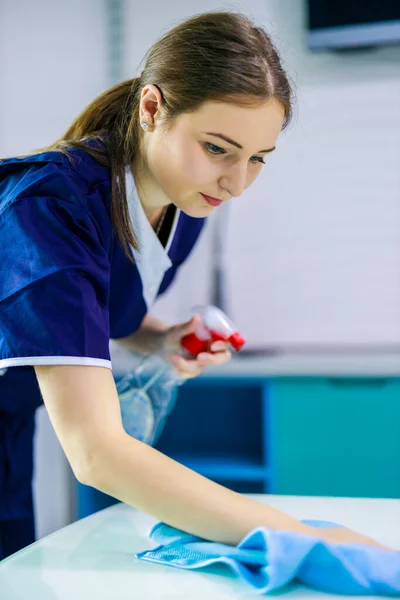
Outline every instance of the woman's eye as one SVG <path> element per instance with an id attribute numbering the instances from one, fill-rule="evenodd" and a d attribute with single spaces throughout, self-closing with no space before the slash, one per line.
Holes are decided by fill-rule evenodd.
<path id="1" fill-rule="evenodd" d="M 205 147 L 208 152 L 213 155 L 226 154 L 227 152 L 226 150 L 212 143 L 206 142 L 205 143 Z M 259 163 L 265 164 L 264 158 L 260 157 L 254 156 L 250 158 L 250 162 L 254 164 Z"/>
<path id="2" fill-rule="evenodd" d="M 206 149 L 212 154 L 223 154 L 227 152 L 222 148 L 214 144 L 207 142 L 205 144 Z"/>
<path id="3" fill-rule="evenodd" d="M 255 156 L 250 159 L 251 162 L 255 163 L 259 162 L 257 163 L 265 164 L 264 158 Z M 256 160 L 253 160 L 254 159 Z"/>

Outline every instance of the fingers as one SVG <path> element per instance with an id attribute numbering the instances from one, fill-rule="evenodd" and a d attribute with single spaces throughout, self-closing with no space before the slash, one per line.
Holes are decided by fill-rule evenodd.
<path id="1" fill-rule="evenodd" d="M 229 350 L 229 344 L 226 342 L 219 340 L 220 341 L 213 342 L 210 347 L 210 351 L 213 352 L 217 352 L 227 350 Z"/>
<path id="2" fill-rule="evenodd" d="M 231 353 L 228 349 L 220 352 L 210 353 L 203 352 L 198 355 L 196 362 L 200 363 L 203 367 L 210 366 L 220 366 L 227 363 L 231 358 Z"/>
<path id="3" fill-rule="evenodd" d="M 192 378 L 197 376 L 203 371 L 203 367 L 199 365 L 196 360 L 189 361 L 184 359 L 178 355 L 173 355 L 170 360 L 178 374 L 185 379 Z"/>
<path id="4" fill-rule="evenodd" d="M 174 327 L 180 334 L 182 336 L 195 332 L 197 328 L 201 325 L 201 318 L 199 314 L 195 313 L 190 320 L 190 321 L 176 325 Z"/>
<path id="5" fill-rule="evenodd" d="M 202 373 L 208 366 L 220 366 L 227 363 L 231 358 L 231 352 L 226 349 L 221 351 L 211 353 L 203 352 L 198 355 L 196 359 L 188 360 L 178 355 L 174 355 L 171 357 L 171 361 L 175 368 L 182 377 L 187 378 L 195 377 Z M 227 344 L 223 343 L 225 349 Z"/>
<path id="6" fill-rule="evenodd" d="M 196 314 L 187 322 L 178 324 L 171 327 L 166 333 L 164 341 L 164 346 L 167 351 L 172 349 L 180 347 L 181 339 L 187 335 L 196 331 L 201 324 L 201 319 L 200 315 Z"/>

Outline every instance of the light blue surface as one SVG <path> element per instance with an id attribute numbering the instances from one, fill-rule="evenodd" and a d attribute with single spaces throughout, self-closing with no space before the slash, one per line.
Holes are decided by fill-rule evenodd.
<path id="1" fill-rule="evenodd" d="M 236 547 L 206 541 L 173 528 L 163 523 L 159 523 L 151 529 L 150 538 L 161 545 L 153 549 L 138 553 L 137 557 L 143 560 L 185 569 L 197 569 L 217 563 L 223 563 L 227 565 L 260 594 L 272 592 L 284 587 L 294 580 L 319 590 L 330 593 L 360 595 L 375 594 L 400 596 L 400 552 L 388 552 L 374 547 L 355 544 L 332 544 L 322 541 L 316 537 L 289 532 L 271 530 L 264 527 L 253 529 Z M 330 527 L 336 524 L 323 521 L 302 520 L 303 522 L 320 527 Z"/>

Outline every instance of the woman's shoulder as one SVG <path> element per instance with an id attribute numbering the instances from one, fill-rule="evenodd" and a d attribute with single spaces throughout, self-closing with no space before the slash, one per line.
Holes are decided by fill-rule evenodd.
<path id="1" fill-rule="evenodd" d="M 12 179 L 16 180 L 23 178 L 27 183 L 30 178 L 38 182 L 42 177 L 47 179 L 51 173 L 52 178 L 63 177 L 67 174 L 83 181 L 90 185 L 102 181 L 108 181 L 110 178 L 110 171 L 108 167 L 101 163 L 88 151 L 82 148 L 70 147 L 66 147 L 62 149 L 46 150 L 24 156 L 12 157 L 0 159 L 0 183 L 6 179 Z"/>
<path id="2" fill-rule="evenodd" d="M 57 150 L 48 150 L 25 156 L 0 159 L 0 208 L 11 203 L 19 198 L 42 195 L 57 197 L 80 198 L 86 197 L 94 185 L 105 182 L 105 194 L 109 188 L 110 176 L 109 168 L 98 161 L 88 152 L 80 148 L 70 148 L 65 151 Z"/>
<path id="3" fill-rule="evenodd" d="M 11 158 L 0 162 L 0 265 L 13 265 L 19 277 L 3 278 L 0 267 L 0 300 L 10 297 L 25 285 L 38 281 L 43 277 L 64 270 L 76 269 L 96 271 L 105 282 L 109 266 L 108 256 L 112 243 L 112 223 L 108 208 L 106 191 L 100 186 L 94 186 L 89 191 L 87 177 L 92 183 L 97 178 L 88 171 L 94 167 L 90 164 L 83 166 L 88 159 L 75 151 L 72 162 L 61 153 L 52 151 L 39 153 L 25 157 Z M 24 271 L 22 267 L 24 263 L 29 265 L 29 269 Z"/>

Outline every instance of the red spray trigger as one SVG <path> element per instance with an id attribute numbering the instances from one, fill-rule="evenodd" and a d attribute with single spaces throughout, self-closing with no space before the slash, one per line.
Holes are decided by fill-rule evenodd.
<path id="1" fill-rule="evenodd" d="M 196 356 L 201 352 L 208 351 L 211 344 L 215 341 L 223 341 L 229 343 L 235 351 L 239 351 L 245 343 L 245 340 L 237 330 L 235 326 L 229 318 L 219 308 L 212 306 L 196 307 L 196 312 L 200 315 L 202 322 L 200 327 L 193 333 L 187 335 L 182 338 L 181 344 L 192 356 Z"/>
<path id="2" fill-rule="evenodd" d="M 239 351 L 246 342 L 246 341 L 241 335 L 239 332 L 235 332 L 235 333 L 231 335 L 228 341 L 236 351 Z"/>
<path id="3" fill-rule="evenodd" d="M 193 356 L 197 356 L 201 352 L 205 351 L 208 346 L 208 340 L 200 339 L 194 332 L 185 336 L 181 340 L 181 344 L 183 348 Z"/>

